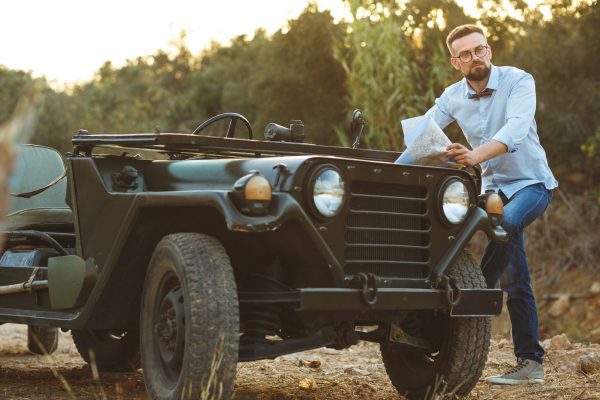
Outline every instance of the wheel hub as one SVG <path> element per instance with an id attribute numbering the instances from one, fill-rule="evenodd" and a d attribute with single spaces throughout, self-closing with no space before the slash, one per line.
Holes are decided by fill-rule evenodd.
<path id="1" fill-rule="evenodd" d="M 172 370 L 179 370 L 184 353 L 185 335 L 185 321 L 182 292 L 180 288 L 175 288 L 167 293 L 163 298 L 160 303 L 158 318 L 154 331 L 157 336 L 160 355 L 164 363 Z"/>

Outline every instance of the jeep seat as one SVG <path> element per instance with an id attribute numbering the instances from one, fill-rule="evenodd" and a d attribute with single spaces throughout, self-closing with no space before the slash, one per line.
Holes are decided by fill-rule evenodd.
<path id="1" fill-rule="evenodd" d="M 6 230 L 19 230 L 32 229 L 44 231 L 73 231 L 74 220 L 72 211 L 66 202 L 67 181 L 63 178 L 47 189 L 28 198 L 20 197 L 12 197 L 7 220 Z M 16 160 L 10 182 L 10 192 L 14 194 L 28 193 L 44 187 L 61 176 L 64 171 L 64 165 L 61 156 L 57 150 L 48 147 L 33 145 L 23 145 Z"/>

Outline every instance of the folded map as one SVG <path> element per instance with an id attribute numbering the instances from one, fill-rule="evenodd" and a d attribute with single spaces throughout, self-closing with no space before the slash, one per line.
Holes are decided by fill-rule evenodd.
<path id="1" fill-rule="evenodd" d="M 446 155 L 446 149 L 451 143 L 451 142 L 440 127 L 430 116 L 425 115 L 403 120 L 401 121 L 406 149 L 395 162 L 401 164 L 411 164 L 431 166 L 449 166 L 454 164 Z"/>

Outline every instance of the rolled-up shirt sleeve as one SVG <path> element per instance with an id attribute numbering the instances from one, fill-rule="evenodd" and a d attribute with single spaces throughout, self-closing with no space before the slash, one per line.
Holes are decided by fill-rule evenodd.
<path id="1" fill-rule="evenodd" d="M 454 121 L 449 112 L 445 101 L 444 96 L 446 93 L 445 91 L 440 97 L 435 100 L 435 104 L 427 111 L 425 115 L 430 117 L 443 129 L 447 126 Z"/>
<path id="2" fill-rule="evenodd" d="M 519 146 L 524 140 L 528 134 L 534 118 L 536 107 L 535 83 L 533 78 L 530 74 L 526 74 L 514 84 L 511 90 L 507 104 L 506 117 L 506 122 L 502 128 L 491 138 L 506 145 L 510 153 L 516 152 Z"/>

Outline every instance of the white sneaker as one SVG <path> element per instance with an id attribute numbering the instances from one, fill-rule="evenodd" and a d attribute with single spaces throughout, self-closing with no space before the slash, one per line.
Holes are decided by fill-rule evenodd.
<path id="1" fill-rule="evenodd" d="M 516 367 L 515 367 L 501 375 L 492 376 L 485 378 L 486 382 L 494 384 L 516 385 L 521 384 L 539 384 L 544 383 L 544 373 L 542 364 L 532 360 L 523 360 L 519 359 Z"/>

